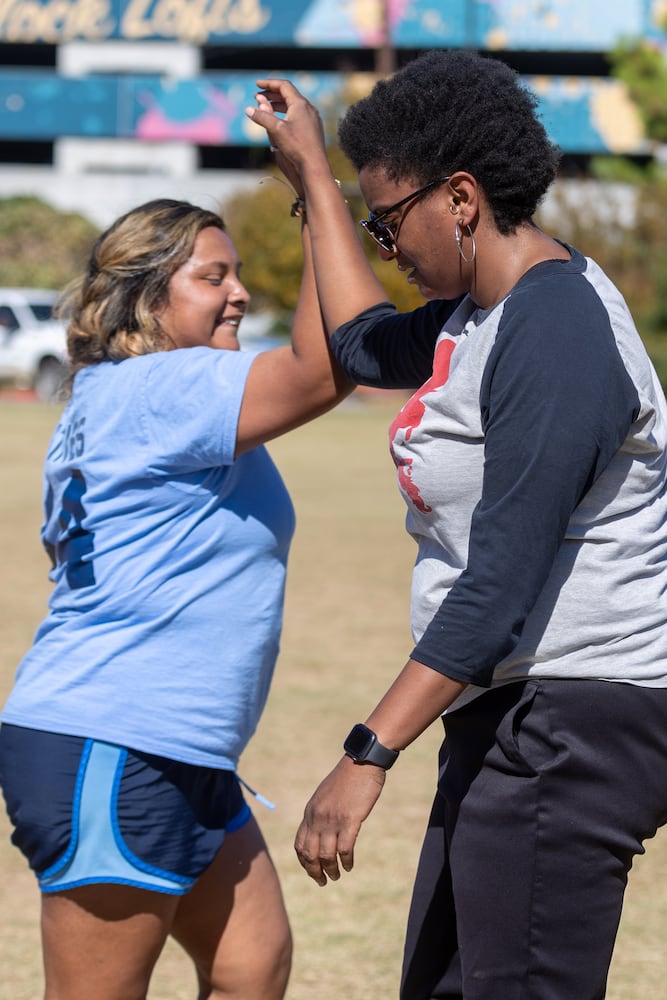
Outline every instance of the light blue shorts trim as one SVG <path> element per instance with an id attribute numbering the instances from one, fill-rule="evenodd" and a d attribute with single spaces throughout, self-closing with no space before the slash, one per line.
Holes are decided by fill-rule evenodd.
<path id="1" fill-rule="evenodd" d="M 117 799 L 119 775 L 125 755 L 125 750 L 112 745 L 95 742 L 87 745 L 74 802 L 74 808 L 78 812 L 77 835 L 65 857 L 52 868 L 43 873 L 39 880 L 40 887 L 45 893 L 101 881 L 133 885 L 168 893 L 183 893 L 193 886 L 195 880 L 167 873 L 145 864 L 127 850 L 120 835 L 117 822 L 109 805 Z"/>

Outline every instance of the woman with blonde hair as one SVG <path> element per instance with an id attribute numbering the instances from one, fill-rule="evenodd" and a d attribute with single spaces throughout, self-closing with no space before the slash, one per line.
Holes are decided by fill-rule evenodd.
<path id="1" fill-rule="evenodd" d="M 240 278 L 241 261 L 219 215 L 185 202 L 159 199 L 128 212 L 97 239 L 85 274 L 63 297 L 72 374 L 71 396 L 49 445 L 45 469 L 43 542 L 53 561 L 51 606 L 18 670 L 0 727 L 0 779 L 14 829 L 13 841 L 25 854 L 41 885 L 45 1000 L 140 1000 L 146 996 L 153 967 L 170 934 L 194 960 L 200 999 L 281 1000 L 290 971 L 291 937 L 279 882 L 257 822 L 245 802 L 237 765 L 264 708 L 279 647 L 287 554 L 295 522 L 290 498 L 263 444 L 331 408 L 352 388 L 331 360 L 315 293 L 307 228 L 303 226 L 305 269 L 290 345 L 261 353 L 239 351 L 238 334 L 250 297 Z"/>

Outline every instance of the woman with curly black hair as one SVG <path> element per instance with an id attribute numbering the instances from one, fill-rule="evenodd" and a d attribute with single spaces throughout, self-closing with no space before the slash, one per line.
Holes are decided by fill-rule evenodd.
<path id="1" fill-rule="evenodd" d="M 355 725 L 344 742 L 344 755 L 310 800 L 295 840 L 304 870 L 321 886 L 352 868 L 355 839 L 399 753 L 441 715 L 445 726 L 438 786 L 418 868 L 408 923 L 401 1000 L 599 1000 L 603 995 L 632 858 L 667 820 L 667 402 L 620 292 L 593 261 L 535 226 L 532 215 L 556 174 L 558 155 L 536 114 L 536 99 L 503 63 L 468 52 L 433 52 L 413 61 L 348 110 L 339 128 L 340 144 L 355 166 L 370 213 L 362 224 L 386 261 L 393 261 L 429 301 L 409 314 L 397 314 L 370 269 L 329 166 L 317 112 L 287 81 L 261 80 L 258 107 L 247 112 L 299 173 L 321 307 L 335 354 L 350 378 L 371 385 L 415 390 L 390 427 L 391 452 L 407 507 L 407 528 L 418 544 L 412 591 L 414 650 L 365 723 Z"/>

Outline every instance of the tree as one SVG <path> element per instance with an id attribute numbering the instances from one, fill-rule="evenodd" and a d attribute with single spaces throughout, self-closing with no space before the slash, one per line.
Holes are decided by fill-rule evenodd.
<path id="1" fill-rule="evenodd" d="M 625 83 L 632 100 L 636 105 L 643 120 L 648 138 L 662 144 L 667 143 L 667 62 L 664 49 L 651 40 L 642 39 L 623 42 L 612 51 L 610 58 L 613 75 Z"/>
<path id="2" fill-rule="evenodd" d="M 60 212 L 35 196 L 0 198 L 0 285 L 40 287 L 59 290 L 83 269 L 98 230 L 92 223 L 80 214 Z"/>

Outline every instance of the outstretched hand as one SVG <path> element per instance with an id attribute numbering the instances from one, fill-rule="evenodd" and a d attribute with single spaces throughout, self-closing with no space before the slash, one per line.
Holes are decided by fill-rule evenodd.
<path id="1" fill-rule="evenodd" d="M 346 755 L 320 785 L 306 806 L 304 817 L 296 835 L 295 848 L 299 861 L 309 876 L 321 886 L 325 886 L 328 878 L 334 881 L 340 878 L 339 860 L 344 871 L 350 871 L 354 863 L 354 847 L 362 823 L 370 813 L 384 786 L 386 772 L 382 768 L 368 764 L 356 764 Z"/>

